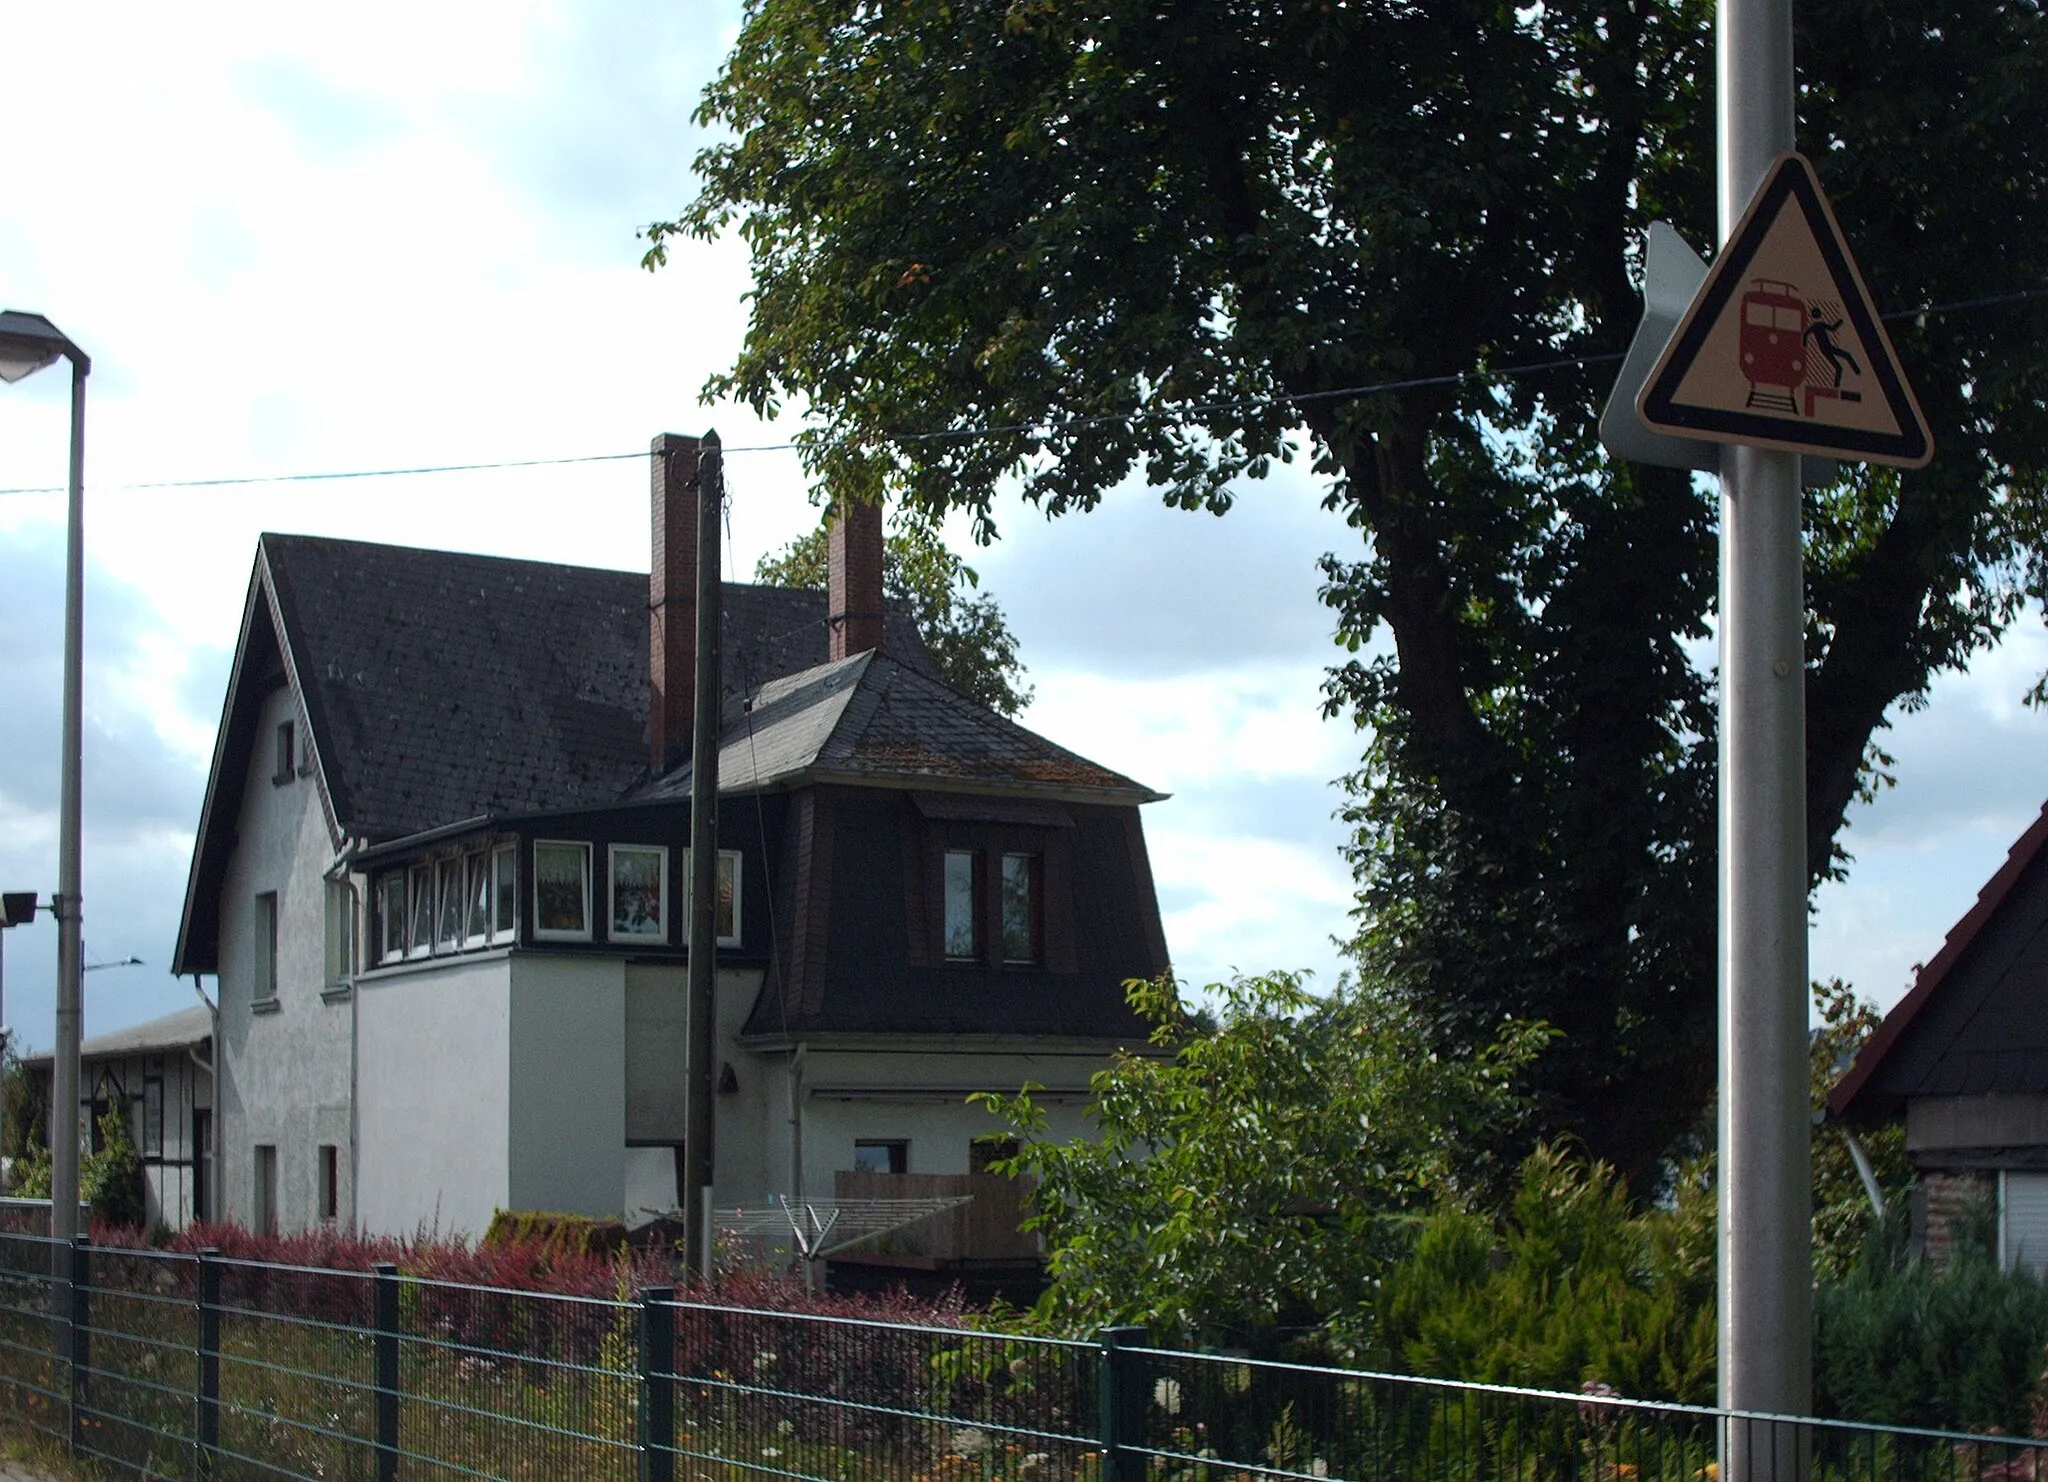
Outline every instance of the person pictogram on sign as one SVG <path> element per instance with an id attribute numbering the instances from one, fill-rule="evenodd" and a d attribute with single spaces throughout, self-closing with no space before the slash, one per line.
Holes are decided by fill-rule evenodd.
<path id="1" fill-rule="evenodd" d="M 1843 318 L 1826 319 L 1826 306 L 1817 303 L 1810 305 L 1811 324 L 1806 328 L 1803 338 L 1812 341 L 1821 355 L 1825 357 L 1832 372 L 1832 386 L 1837 389 L 1841 387 L 1844 363 L 1860 377 L 1863 373 L 1862 368 L 1850 352 L 1835 342 L 1833 335 L 1842 328 Z"/>

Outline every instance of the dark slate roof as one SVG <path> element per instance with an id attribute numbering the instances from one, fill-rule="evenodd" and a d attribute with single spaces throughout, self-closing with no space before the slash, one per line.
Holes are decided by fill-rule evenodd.
<path id="1" fill-rule="evenodd" d="M 2012 847 L 2005 862 L 1980 891 L 1977 900 L 1947 935 L 1940 951 L 1917 972 L 1913 987 L 1887 1015 L 1829 1098 L 1829 1114 L 1851 1121 L 1880 1121 L 1896 1115 L 1909 1097 L 2048 1092 L 2048 804 Z"/>
<path id="2" fill-rule="evenodd" d="M 648 585 L 642 574 L 298 536 L 265 535 L 261 552 L 295 664 L 338 827 L 351 837 L 391 838 L 482 815 L 534 812 L 615 801 L 647 779 Z M 724 663 L 727 692 L 818 664 L 826 658 L 825 593 L 727 583 Z M 888 641 L 928 665 L 924 647 L 905 614 L 896 613 Z"/>
<path id="3" fill-rule="evenodd" d="M 648 578 L 642 574 L 315 537 L 267 534 L 261 537 L 195 845 L 173 971 L 215 971 L 218 945 L 212 900 L 234 843 L 235 818 L 261 704 L 277 684 L 294 677 L 303 700 L 329 824 L 337 838 L 391 839 L 490 815 L 612 803 L 647 781 Z M 826 593 L 726 583 L 723 674 L 728 694 L 822 663 L 827 658 Z M 886 645 L 909 665 L 930 666 L 930 655 L 908 611 L 892 603 L 886 617 Z"/>
<path id="4" fill-rule="evenodd" d="M 719 774 L 720 792 L 747 791 L 819 781 L 1079 797 L 1102 802 L 1150 802 L 1162 796 L 1115 772 L 1086 760 L 953 691 L 912 665 L 897 661 L 886 652 L 856 655 L 766 683 L 745 702 L 734 700 L 722 716 Z M 688 797 L 692 770 L 686 765 L 640 794 L 646 797 Z"/>

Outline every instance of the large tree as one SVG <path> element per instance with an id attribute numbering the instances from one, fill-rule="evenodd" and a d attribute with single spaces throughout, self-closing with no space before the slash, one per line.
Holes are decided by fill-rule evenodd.
<path id="1" fill-rule="evenodd" d="M 1181 506 L 1226 508 L 1236 482 L 1304 449 L 1362 544 L 1329 560 L 1327 594 L 1354 657 L 1333 672 L 1329 699 L 1371 733 L 1353 791 L 1363 967 L 1424 1014 L 1447 1049 L 1485 1044 L 1503 1016 L 1545 1019 L 1562 1031 L 1529 1074 L 1542 1132 L 1568 1132 L 1637 1181 L 1696 1118 L 1713 1080 L 1713 693 L 1701 662 L 1715 596 L 1713 496 L 1682 473 L 1603 462 L 1592 422 L 1636 320 L 1637 229 L 1665 216 L 1703 247 L 1713 239 L 1710 10 L 1699 0 L 1431 0 L 756 0 L 700 115 L 730 136 L 699 156 L 700 194 L 652 237 L 740 229 L 757 282 L 744 349 L 711 389 L 767 410 L 796 395 L 810 410 L 804 457 L 833 491 L 978 512 L 1006 476 L 1051 511 L 1086 510 L 1134 473 Z M 1841 865 L 1837 840 L 1889 707 L 1914 704 L 2041 594 L 2048 372 L 2039 299 L 1895 324 L 1941 451 L 1924 472 L 1854 471 L 1809 499 L 1809 867 L 1816 881 Z M 2048 32 L 2038 0 L 1802 0 L 1800 129 L 1883 307 L 1949 303 L 2048 284 Z"/>

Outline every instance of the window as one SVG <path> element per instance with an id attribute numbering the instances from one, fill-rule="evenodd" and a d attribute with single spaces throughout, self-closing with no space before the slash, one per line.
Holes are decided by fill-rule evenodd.
<path id="1" fill-rule="evenodd" d="M 318 1218 L 326 1223 L 338 1220 L 338 1146 L 330 1144 L 323 1144 L 318 1146 L 318 1175 L 317 1202 Z"/>
<path id="2" fill-rule="evenodd" d="M 908 1142 L 904 1140 L 856 1140 L 854 1152 L 854 1172 L 902 1174 L 908 1172 Z"/>
<path id="3" fill-rule="evenodd" d="M 1035 964 L 1042 959 L 1042 873 L 1037 855 L 1007 852 L 1002 856 L 1000 897 L 1004 962 L 1015 964 Z"/>
<path id="4" fill-rule="evenodd" d="M 590 910 L 590 879 L 591 847 L 588 843 L 536 841 L 534 845 L 534 935 L 541 940 L 588 940 L 591 935 Z"/>
<path id="5" fill-rule="evenodd" d="M 616 844 L 609 847 L 610 880 L 610 936 L 615 939 L 666 943 L 668 936 L 666 916 L 668 850 L 659 846 Z M 724 907 L 726 894 L 721 878 L 720 905 Z"/>
<path id="6" fill-rule="evenodd" d="M 718 946 L 737 946 L 741 944 L 740 851 L 720 850 L 717 877 L 718 898 L 715 920 Z M 683 940 L 687 946 L 691 932 L 693 881 L 691 873 L 691 850 L 682 850 L 684 927 Z"/>
<path id="7" fill-rule="evenodd" d="M 264 892 L 255 896 L 253 956 L 251 1001 L 260 1002 L 273 999 L 277 996 L 278 940 L 277 914 L 278 900 L 276 892 Z"/>
<path id="8" fill-rule="evenodd" d="M 257 1144 L 254 1148 L 251 1227 L 261 1234 L 276 1234 L 278 1229 L 278 1183 L 277 1150 L 275 1145 Z"/>
<path id="9" fill-rule="evenodd" d="M 430 955 L 432 948 L 435 904 L 434 897 L 434 874 L 432 865 L 422 864 L 411 867 L 408 873 L 409 887 L 410 931 L 406 955 L 416 957 Z"/>
<path id="10" fill-rule="evenodd" d="M 969 1165 L 971 1173 L 992 1173 L 992 1164 L 1016 1157 L 1020 1150 L 1017 1139 L 998 1135 L 988 1135 L 974 1138 L 971 1144 Z"/>
<path id="11" fill-rule="evenodd" d="M 287 720 L 278 724 L 275 734 L 275 765 L 271 780 L 275 786 L 285 785 L 294 780 L 297 768 L 297 762 L 294 721 Z"/>
<path id="12" fill-rule="evenodd" d="M 976 961 L 981 957 L 980 943 L 979 878 L 981 871 L 981 857 L 978 851 L 948 850 L 944 862 L 944 956 L 953 961 Z"/>
<path id="13" fill-rule="evenodd" d="M 435 867 L 437 887 L 438 925 L 435 942 L 436 950 L 447 952 L 459 951 L 463 944 L 465 920 L 463 862 L 458 856 L 438 860 Z"/>
<path id="14" fill-rule="evenodd" d="M 491 937 L 494 942 L 509 942 L 515 938 L 518 918 L 517 869 L 517 846 L 510 844 L 497 847 L 491 854 L 493 874 L 493 913 Z"/>
<path id="15" fill-rule="evenodd" d="M 330 989 L 346 985 L 356 972 L 355 895 L 353 887 L 345 880 L 326 881 L 325 900 L 325 984 Z"/>
<path id="16" fill-rule="evenodd" d="M 377 960 L 380 964 L 400 961 L 407 953 L 407 878 L 405 870 L 395 870 L 382 875 L 377 882 L 376 898 L 378 910 L 377 935 Z"/>
<path id="17" fill-rule="evenodd" d="M 464 856 L 465 899 L 464 946 L 475 947 L 487 944 L 491 936 L 492 920 L 491 900 L 492 882 L 490 855 L 479 851 Z"/>

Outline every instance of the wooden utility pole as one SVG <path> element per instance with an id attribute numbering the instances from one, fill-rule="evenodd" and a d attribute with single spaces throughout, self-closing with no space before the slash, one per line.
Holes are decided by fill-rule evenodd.
<path id="1" fill-rule="evenodd" d="M 695 700 L 692 733 L 690 900 L 688 949 L 685 1144 L 685 1262 L 697 1280 L 708 1281 L 712 1273 L 712 1190 L 715 1169 L 716 983 L 718 895 L 717 803 L 721 686 L 722 585 L 719 552 L 724 487 L 721 444 L 715 431 L 707 431 L 700 445 L 696 612 Z"/>

